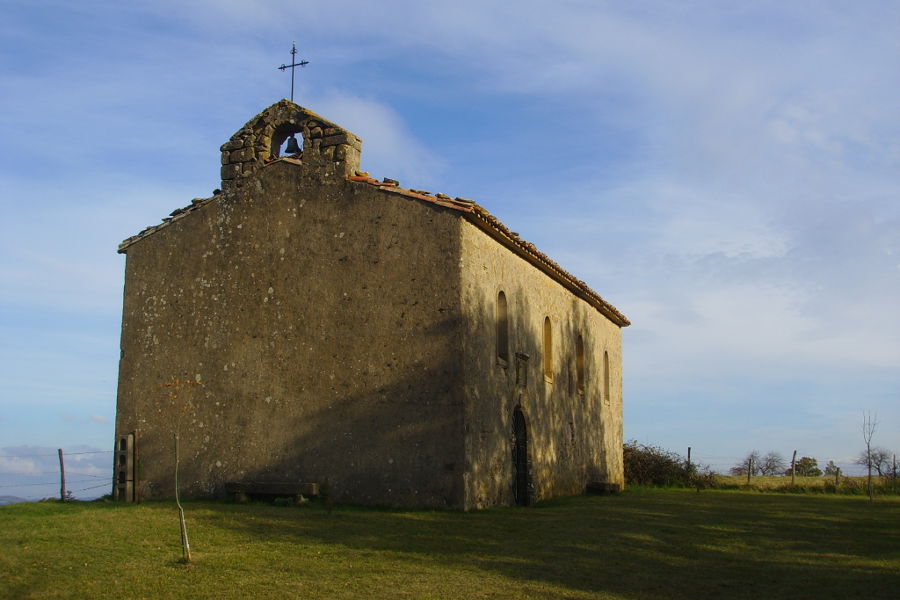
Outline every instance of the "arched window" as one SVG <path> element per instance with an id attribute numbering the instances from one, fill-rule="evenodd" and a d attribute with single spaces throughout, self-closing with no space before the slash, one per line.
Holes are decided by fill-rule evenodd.
<path id="1" fill-rule="evenodd" d="M 576 340 L 576 371 L 577 375 L 576 380 L 578 393 L 583 395 L 585 391 L 585 367 L 584 346 L 583 337 L 579 334 Z"/>
<path id="2" fill-rule="evenodd" d="M 610 405 L 610 385 L 609 362 L 608 352 L 604 351 L 603 360 L 603 398 L 606 405 Z"/>
<path id="3" fill-rule="evenodd" d="M 543 370 L 545 379 L 549 382 L 553 382 L 553 366 L 552 343 L 552 332 L 551 323 L 549 317 L 545 317 L 543 332 Z"/>
<path id="4" fill-rule="evenodd" d="M 508 314 L 506 297 L 504 292 L 500 291 L 497 298 L 496 319 L 496 337 L 498 362 L 504 366 L 508 365 L 509 359 L 509 333 Z"/>

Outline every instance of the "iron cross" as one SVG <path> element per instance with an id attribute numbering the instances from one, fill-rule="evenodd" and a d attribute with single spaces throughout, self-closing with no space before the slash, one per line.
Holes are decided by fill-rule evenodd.
<path id="1" fill-rule="evenodd" d="M 292 48 L 291 52 L 292 56 L 292 64 L 288 65 L 283 64 L 277 68 L 283 71 L 287 69 L 287 68 L 291 68 L 292 73 L 291 86 L 291 103 L 294 99 L 294 75 L 295 67 L 302 67 L 308 64 L 308 61 L 302 60 L 299 62 L 296 61 L 296 56 L 297 52 L 295 43 L 296 42 L 292 43 Z"/>

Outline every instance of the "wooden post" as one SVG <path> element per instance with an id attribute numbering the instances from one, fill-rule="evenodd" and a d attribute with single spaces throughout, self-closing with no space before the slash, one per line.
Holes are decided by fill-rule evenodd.
<path id="1" fill-rule="evenodd" d="M 897 456 L 895 453 L 893 461 L 893 465 L 891 468 L 891 488 L 896 494 L 897 488 Z"/>
<path id="2" fill-rule="evenodd" d="M 795 471 L 796 457 L 797 451 L 795 450 L 794 449 L 791 461 L 791 486 L 794 486 L 795 482 Z"/>
<path id="3" fill-rule="evenodd" d="M 688 469 L 690 472 L 691 462 L 691 447 L 688 447 L 687 456 L 687 461 Z"/>
<path id="4" fill-rule="evenodd" d="M 174 474 L 175 484 L 175 499 L 179 514 L 179 517 L 183 554 L 182 562 L 191 562 L 191 555 L 183 508 L 180 503 L 179 495 L 178 472 L 179 464 L 178 439 L 178 434 L 173 434 L 175 453 L 175 470 Z"/>
<path id="5" fill-rule="evenodd" d="M 60 469 L 60 497 L 61 501 L 66 502 L 66 495 L 65 472 L 64 465 L 63 450 L 58 448 L 58 453 Z"/>
<path id="6" fill-rule="evenodd" d="M 131 457 L 132 491 L 133 501 L 137 503 L 141 503 L 141 494 L 139 480 L 140 471 L 139 466 L 140 462 L 139 457 L 139 449 L 137 431 L 136 430 L 131 433 L 132 446 Z"/>
<path id="7" fill-rule="evenodd" d="M 872 466 L 871 451 L 869 447 L 867 447 L 867 494 L 869 498 L 870 502 L 874 500 L 874 492 L 872 482 Z"/>
<path id="8" fill-rule="evenodd" d="M 841 469 L 838 467 L 836 468 L 835 477 L 835 491 L 837 494 L 840 478 Z"/>
<path id="9" fill-rule="evenodd" d="M 751 455 L 748 459 L 747 480 L 747 484 L 749 487 L 751 480 L 753 459 Z"/>

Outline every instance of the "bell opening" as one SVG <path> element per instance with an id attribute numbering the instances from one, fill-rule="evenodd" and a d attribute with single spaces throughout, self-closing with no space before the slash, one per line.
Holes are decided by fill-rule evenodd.
<path id="1" fill-rule="evenodd" d="M 303 153 L 302 152 L 302 147 L 296 138 L 295 134 L 293 134 L 289 137 L 288 137 L 280 153 L 281 156 L 291 156 Z"/>

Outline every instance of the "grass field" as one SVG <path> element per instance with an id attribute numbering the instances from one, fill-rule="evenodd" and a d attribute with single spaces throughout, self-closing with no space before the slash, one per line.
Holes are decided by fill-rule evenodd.
<path id="1" fill-rule="evenodd" d="M 525 509 L 509 508 L 470 513 L 376 510 L 339 507 L 330 516 L 317 506 L 289 507 L 196 502 L 185 505 L 195 562 L 179 565 L 180 543 L 174 504 L 37 503 L 0 507 L 0 597 L 18 600 L 52 598 L 325 598 L 573 598 L 683 599 L 726 598 L 899 598 L 900 591 L 900 499 L 893 497 L 869 502 L 863 497 L 703 491 L 632 489 L 618 496 L 569 498 Z"/>
<path id="2" fill-rule="evenodd" d="M 764 491 L 830 493 L 865 495 L 867 488 L 867 478 L 863 476 L 857 476 L 851 477 L 841 476 L 836 485 L 834 477 L 809 477 L 797 476 L 792 487 L 790 476 L 755 476 L 750 479 L 749 488 Z M 880 495 L 900 493 L 900 481 L 886 477 L 873 477 L 873 485 L 876 494 Z M 747 476 L 715 475 L 716 487 L 723 489 L 736 489 L 747 488 Z"/>

